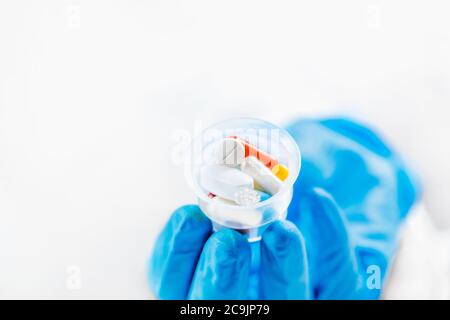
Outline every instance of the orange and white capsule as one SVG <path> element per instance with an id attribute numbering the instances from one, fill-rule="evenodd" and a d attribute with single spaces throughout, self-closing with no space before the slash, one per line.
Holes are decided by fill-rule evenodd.
<path id="1" fill-rule="evenodd" d="M 252 156 L 256 158 L 268 168 L 272 171 L 272 173 L 282 181 L 286 180 L 289 174 L 288 168 L 279 162 L 276 158 L 269 154 L 261 150 L 250 144 L 244 140 L 236 136 L 231 136 L 228 138 L 234 139 L 241 145 L 244 147 L 244 158 L 252 157 Z M 242 163 L 241 155 L 238 163 Z"/>

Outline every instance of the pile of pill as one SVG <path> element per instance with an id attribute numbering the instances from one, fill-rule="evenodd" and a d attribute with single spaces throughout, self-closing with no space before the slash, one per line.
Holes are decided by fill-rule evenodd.
<path id="1" fill-rule="evenodd" d="M 230 136 L 219 141 L 216 146 L 215 151 L 216 160 L 214 164 L 208 164 L 202 167 L 200 171 L 200 183 L 203 189 L 208 192 L 208 197 L 214 200 L 225 204 L 236 205 L 251 205 L 268 199 L 279 191 L 283 187 L 283 182 L 288 176 L 288 169 L 283 165 L 273 156 L 257 148 L 246 141 L 236 136 Z"/>

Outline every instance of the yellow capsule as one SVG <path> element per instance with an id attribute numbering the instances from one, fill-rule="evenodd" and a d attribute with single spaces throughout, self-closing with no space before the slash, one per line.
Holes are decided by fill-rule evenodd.
<path id="1" fill-rule="evenodd" d="M 286 180 L 287 176 L 288 178 L 289 173 L 288 168 L 281 164 L 277 164 L 272 168 L 272 172 L 282 181 Z"/>

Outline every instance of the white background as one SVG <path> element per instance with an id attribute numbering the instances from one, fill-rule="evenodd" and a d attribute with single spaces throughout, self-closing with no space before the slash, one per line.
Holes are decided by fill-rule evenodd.
<path id="1" fill-rule="evenodd" d="M 450 25 L 448 1 L 283 1 L 173 1 L 169 0 L 87 1 L 29 1 L 5 0 L 0 2 L 0 297 L 41 298 L 147 298 L 151 296 L 146 283 L 145 264 L 158 231 L 176 206 L 195 200 L 183 177 L 183 168 L 177 161 L 177 137 L 226 117 L 242 115 L 261 117 L 280 124 L 299 115 L 348 114 L 375 125 L 403 153 L 423 179 L 425 187 L 425 203 L 439 229 L 444 230 L 450 226 L 450 153 L 449 149 L 450 83 Z M 72 287 L 73 274 L 80 276 L 80 287 Z"/>

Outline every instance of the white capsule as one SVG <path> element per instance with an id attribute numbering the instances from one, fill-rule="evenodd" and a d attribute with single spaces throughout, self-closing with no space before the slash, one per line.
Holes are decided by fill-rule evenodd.
<path id="1" fill-rule="evenodd" d="M 255 157 L 251 156 L 245 158 L 241 164 L 241 171 L 247 174 L 253 178 L 255 182 L 264 189 L 264 190 L 272 195 L 276 194 L 283 186 L 283 182 L 274 175 L 274 173 Z"/>
<path id="2" fill-rule="evenodd" d="M 240 164 L 243 160 L 245 156 L 245 149 L 244 145 L 235 139 L 229 138 L 225 138 L 217 143 L 216 149 L 217 159 L 219 164 L 224 164 L 230 166 L 236 166 Z"/>
<path id="3" fill-rule="evenodd" d="M 223 198 L 229 200 L 234 201 L 239 204 L 239 200 L 241 199 L 242 195 L 252 191 L 256 192 L 253 188 L 253 181 L 252 177 L 238 169 L 220 165 L 207 165 L 202 167 L 200 173 L 200 184 L 205 190 Z"/>
<path id="4" fill-rule="evenodd" d="M 228 205 L 236 205 L 236 203 L 234 201 L 228 200 L 218 196 L 215 196 L 211 198 L 212 200 L 213 201 L 217 203 Z"/>

